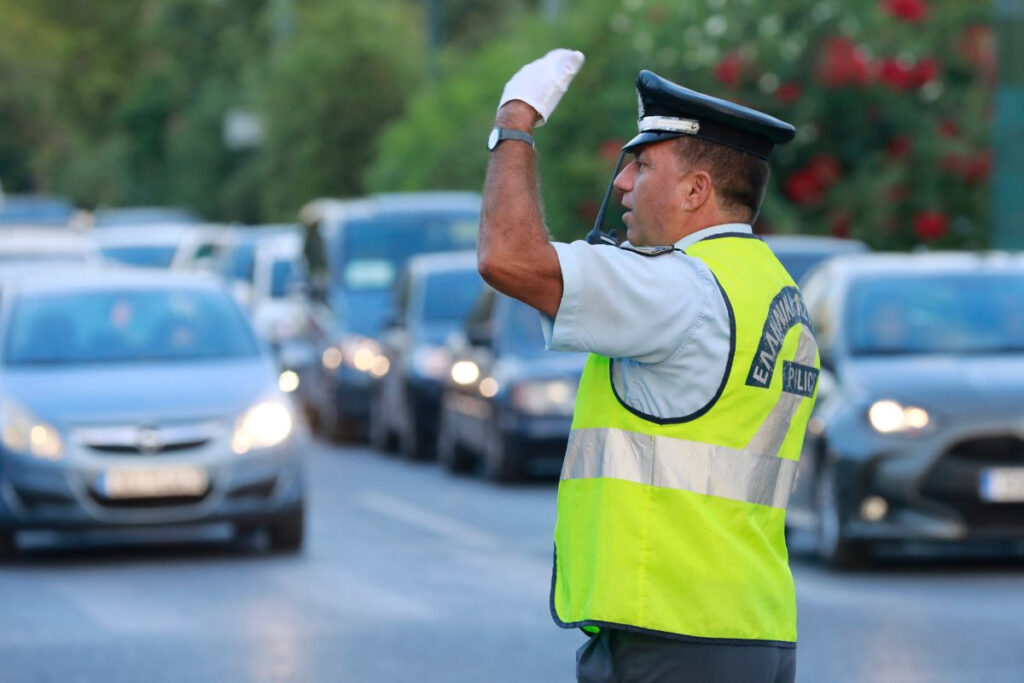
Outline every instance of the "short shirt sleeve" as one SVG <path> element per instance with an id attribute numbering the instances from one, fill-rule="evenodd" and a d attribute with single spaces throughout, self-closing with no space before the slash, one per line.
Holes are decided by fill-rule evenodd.
<path id="1" fill-rule="evenodd" d="M 700 261 L 677 251 L 665 251 L 653 255 L 605 245 L 591 245 L 582 241 L 554 244 L 560 262 L 563 281 L 563 295 L 555 319 L 544 325 L 547 344 L 550 350 L 591 352 L 614 358 L 628 358 L 647 365 L 665 362 L 688 342 L 721 295 L 717 284 L 709 269 Z"/>

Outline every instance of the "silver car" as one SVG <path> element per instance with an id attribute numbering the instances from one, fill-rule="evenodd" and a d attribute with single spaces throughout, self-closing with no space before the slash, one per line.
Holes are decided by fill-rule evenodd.
<path id="1" fill-rule="evenodd" d="M 790 525 L 816 529 L 819 554 L 830 563 L 845 564 L 868 558 L 881 542 L 991 543 L 1005 546 L 1024 541 L 1024 259 L 1021 255 L 938 253 L 934 254 L 886 254 L 837 257 L 811 274 L 802 289 L 818 341 L 823 363 L 817 406 L 809 425 L 789 518 Z"/>
<path id="2" fill-rule="evenodd" d="M 305 435 L 287 396 L 278 389 L 274 359 L 256 338 L 236 303 L 220 283 L 204 276 L 132 269 L 82 269 L 7 277 L 0 290 L 0 551 L 14 553 L 17 530 L 150 526 L 229 521 L 244 532 L 264 527 L 275 550 L 297 550 L 303 542 L 303 474 L 298 448 Z"/>

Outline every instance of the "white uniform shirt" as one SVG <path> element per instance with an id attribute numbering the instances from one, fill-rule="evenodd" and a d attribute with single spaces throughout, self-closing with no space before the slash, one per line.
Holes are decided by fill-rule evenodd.
<path id="1" fill-rule="evenodd" d="M 619 248 L 576 242 L 554 244 L 562 271 L 563 293 L 555 320 L 541 316 L 548 349 L 560 351 L 586 351 L 614 358 L 612 382 L 620 400 L 637 412 L 663 419 L 685 417 L 703 408 L 714 398 L 723 382 L 731 344 L 730 316 L 724 296 L 709 268 L 700 260 L 676 251 L 650 256 Z M 753 233 L 749 224 L 724 224 L 694 232 L 672 246 L 682 251 L 699 240 L 723 233 Z"/>

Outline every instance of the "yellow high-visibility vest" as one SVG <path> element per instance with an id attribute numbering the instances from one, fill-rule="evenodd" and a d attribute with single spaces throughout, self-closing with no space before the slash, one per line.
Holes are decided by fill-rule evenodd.
<path id="1" fill-rule="evenodd" d="M 621 627 L 680 637 L 794 643 L 797 637 L 795 595 L 784 536 L 785 508 L 796 471 L 806 427 L 815 400 L 819 367 L 818 351 L 800 292 L 765 243 L 752 236 L 711 237 L 687 248 L 686 255 L 703 260 L 719 282 L 733 325 L 731 353 L 719 392 L 706 406 L 690 415 L 664 419 L 644 415 L 620 402 L 611 381 L 613 359 L 591 354 L 582 375 L 569 442 L 559 485 L 551 607 L 556 622 L 565 627 Z"/>

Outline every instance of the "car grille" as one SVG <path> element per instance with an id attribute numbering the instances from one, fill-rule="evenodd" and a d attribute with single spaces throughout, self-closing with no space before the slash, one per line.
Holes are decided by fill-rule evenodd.
<path id="1" fill-rule="evenodd" d="M 209 491 L 201 495 L 195 496 L 174 496 L 156 497 L 113 499 L 105 498 L 90 490 L 90 496 L 93 501 L 107 508 L 136 509 L 156 508 L 197 504 L 207 497 Z"/>
<path id="2" fill-rule="evenodd" d="M 154 426 L 121 425 L 93 427 L 81 427 L 74 430 L 72 437 L 78 444 L 91 450 L 103 453 L 137 455 L 159 455 L 179 452 L 202 447 L 223 434 L 225 428 L 218 422 L 203 422 Z"/>
<path id="3" fill-rule="evenodd" d="M 980 485 L 982 473 L 986 468 L 1024 466 L 1024 440 L 1014 435 L 1005 435 L 968 440 L 957 444 L 948 450 L 927 473 L 922 482 L 921 491 L 923 496 L 954 508 L 961 514 L 968 525 L 977 528 L 1024 528 L 1024 503 L 1013 502 L 1001 503 L 983 500 L 980 496 Z"/>

